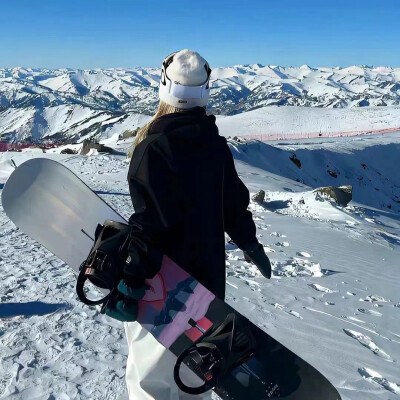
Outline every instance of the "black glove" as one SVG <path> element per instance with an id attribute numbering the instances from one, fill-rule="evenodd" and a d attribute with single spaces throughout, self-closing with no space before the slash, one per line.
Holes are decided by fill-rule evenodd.
<path id="1" fill-rule="evenodd" d="M 248 249 L 244 252 L 244 256 L 246 261 L 255 264 L 261 273 L 265 278 L 270 279 L 271 277 L 271 265 L 269 259 L 265 253 L 262 243 L 258 243 L 254 249 Z"/>
<path id="2" fill-rule="evenodd" d="M 130 283 L 133 282 L 143 282 L 145 279 L 152 278 L 158 273 L 161 267 L 163 257 L 163 253 L 154 246 L 150 244 L 150 240 L 144 240 L 136 235 L 137 236 L 130 236 L 125 247 L 123 254 L 123 272 Z"/>
<path id="3" fill-rule="evenodd" d="M 114 290 L 107 302 L 103 304 L 101 311 L 110 317 L 122 321 L 131 322 L 136 321 L 138 314 L 138 300 L 141 300 L 145 296 L 146 292 L 151 287 L 143 282 L 130 282 L 130 277 L 125 275 L 120 281 Z"/>
<path id="4" fill-rule="evenodd" d="M 138 314 L 138 301 L 142 299 L 151 287 L 145 283 L 145 278 L 152 278 L 159 270 L 161 266 L 163 254 L 157 249 L 149 244 L 150 241 L 136 234 L 131 234 L 124 243 L 121 252 L 122 273 L 117 286 L 113 291 L 109 299 L 103 306 L 101 311 L 110 317 L 118 320 L 131 322 L 136 321 Z"/>
<path id="5" fill-rule="evenodd" d="M 109 299 L 103 306 L 101 311 L 110 317 L 118 320 L 131 322 L 136 321 L 138 314 L 138 301 L 142 299 L 151 286 L 145 284 L 145 279 L 153 277 L 159 269 L 161 262 L 158 256 L 162 255 L 151 247 L 143 240 L 136 236 L 133 237 L 129 236 L 125 242 L 121 252 L 122 273 L 117 286 L 114 290 Z"/>

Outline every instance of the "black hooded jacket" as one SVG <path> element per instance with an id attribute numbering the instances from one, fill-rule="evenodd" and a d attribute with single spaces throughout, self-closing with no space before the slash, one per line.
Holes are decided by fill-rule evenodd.
<path id="1" fill-rule="evenodd" d="M 237 174 L 231 152 L 224 137 L 219 136 L 214 115 L 207 116 L 203 108 L 198 107 L 185 111 L 165 115 L 155 120 L 149 129 L 148 136 L 134 149 L 128 175 L 129 188 L 135 212 L 130 218 L 132 244 L 139 243 L 141 258 L 137 260 L 137 265 L 146 266 L 144 274 L 146 278 L 153 277 L 160 267 L 162 253 L 167 255 L 216 295 L 223 299 L 225 295 L 225 231 L 241 250 L 252 248 L 257 244 L 256 229 L 251 212 L 247 210 L 249 202 L 249 192 Z"/>

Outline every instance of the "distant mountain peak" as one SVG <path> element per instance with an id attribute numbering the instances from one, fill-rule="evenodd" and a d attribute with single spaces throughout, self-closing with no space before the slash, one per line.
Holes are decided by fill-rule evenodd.
<path id="1" fill-rule="evenodd" d="M 77 69 L 64 68 L 56 69 L 18 67 L 0 69 L 0 140 L 26 140 L 33 137 L 33 131 L 37 139 L 39 131 L 42 137 L 67 139 L 95 135 L 102 135 L 110 118 L 116 118 L 119 122 L 122 115 L 126 119 L 133 115 L 152 115 L 158 106 L 158 88 L 160 76 L 160 68 L 139 68 Z M 272 105 L 280 105 L 336 108 L 374 106 L 394 106 L 400 104 L 400 69 L 388 67 L 353 66 L 343 67 L 322 67 L 316 68 L 305 64 L 298 67 L 285 67 L 274 65 L 265 66 L 260 63 L 239 65 L 223 68 L 213 68 L 211 79 L 211 95 L 208 109 L 215 114 L 231 115 Z M 73 119 L 67 118 L 63 110 L 72 108 Z M 28 118 L 32 109 L 36 110 L 34 121 Z M 40 129 L 35 127 L 40 122 Z"/>

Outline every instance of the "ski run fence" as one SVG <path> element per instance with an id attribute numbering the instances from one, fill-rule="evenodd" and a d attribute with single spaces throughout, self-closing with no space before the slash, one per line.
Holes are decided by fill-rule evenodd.
<path id="1" fill-rule="evenodd" d="M 393 132 L 400 131 L 400 127 L 396 127 L 394 128 L 390 128 L 371 130 L 355 131 L 343 132 L 315 132 L 285 133 L 269 133 L 263 134 L 235 135 L 235 136 L 241 139 L 250 139 L 262 141 L 282 140 L 295 139 L 321 138 L 338 137 L 346 137 L 366 135 L 373 134 L 381 134 Z"/>

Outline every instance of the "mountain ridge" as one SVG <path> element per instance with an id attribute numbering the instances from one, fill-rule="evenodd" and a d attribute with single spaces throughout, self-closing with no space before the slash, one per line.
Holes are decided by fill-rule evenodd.
<path id="1" fill-rule="evenodd" d="M 0 68 L 0 140 L 12 141 L 52 139 L 59 138 L 65 141 L 75 140 L 94 135 L 102 136 L 103 132 L 100 125 L 116 118 L 125 119 L 132 115 L 153 116 L 158 104 L 158 85 L 160 74 L 160 68 L 148 68 L 72 69 L 68 68 L 50 69 L 14 67 L 15 68 Z M 400 68 L 359 66 L 339 67 L 311 67 L 305 64 L 299 67 L 265 66 L 261 64 L 238 65 L 224 68 L 220 67 L 214 68 L 211 77 L 211 92 L 208 110 L 212 113 L 222 115 L 234 115 L 264 107 L 275 106 L 295 106 L 325 108 L 355 108 L 369 106 L 396 106 L 400 104 Z M 81 120 L 56 122 L 58 109 L 60 119 L 68 115 L 82 116 Z M 94 124 L 88 124 L 87 115 L 91 115 Z M 57 125 L 62 125 L 62 129 L 55 129 Z M 20 111 L 25 110 L 29 117 Z M 46 119 L 51 114 L 51 120 Z"/>

